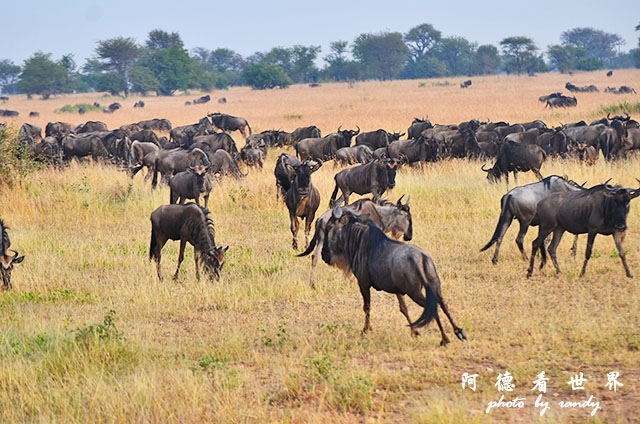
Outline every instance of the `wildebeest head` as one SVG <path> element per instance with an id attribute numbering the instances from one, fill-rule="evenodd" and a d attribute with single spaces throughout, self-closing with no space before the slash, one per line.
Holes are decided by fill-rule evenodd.
<path id="1" fill-rule="evenodd" d="M 205 181 L 205 177 L 207 172 L 211 166 L 211 164 L 205 166 L 200 164 L 194 166 L 189 166 L 186 171 L 192 174 L 196 177 L 196 182 L 198 190 L 201 193 L 204 189 Z"/>
<path id="2" fill-rule="evenodd" d="M 397 162 L 393 159 L 388 159 L 384 160 L 387 172 L 388 180 L 388 187 L 391 189 L 395 187 L 395 178 L 398 166 L 399 163 Z"/>
<path id="3" fill-rule="evenodd" d="M 630 207 L 630 200 L 636 197 L 640 196 L 640 188 L 636 190 L 618 187 L 620 186 L 613 187 L 605 185 L 608 194 L 605 200 L 605 222 L 613 227 L 616 231 L 623 232 L 627 229 L 626 220 Z"/>
<path id="4" fill-rule="evenodd" d="M 0 256 L 0 273 L 2 277 L 3 285 L 3 289 L 8 289 L 12 287 L 11 282 L 11 275 L 13 268 L 14 264 L 20 263 L 24 260 L 24 256 L 18 256 L 18 252 L 14 250 L 10 249 L 10 251 L 14 254 L 10 255 L 3 254 L 5 255 Z"/>
<path id="5" fill-rule="evenodd" d="M 287 168 L 294 174 L 293 183 L 296 189 L 298 195 L 303 197 L 308 196 L 311 184 L 311 174 L 316 171 L 322 166 L 323 162 L 319 161 L 315 164 L 312 165 L 310 161 L 306 160 L 305 162 L 292 166 L 287 164 Z"/>
<path id="6" fill-rule="evenodd" d="M 322 248 L 321 255 L 324 262 L 330 265 L 334 265 L 346 272 L 350 271 L 349 262 L 343 247 L 348 243 L 348 235 L 344 228 L 351 222 L 360 222 L 357 215 L 348 209 L 340 207 L 335 207 L 332 212 L 332 215 L 325 227 L 324 243 Z"/>
<path id="7" fill-rule="evenodd" d="M 202 255 L 202 260 L 204 267 L 205 271 L 209 274 L 212 279 L 219 280 L 221 271 L 223 267 L 224 263 L 224 253 L 228 250 L 228 246 L 224 247 L 215 247 L 210 250 Z"/>
<path id="8" fill-rule="evenodd" d="M 401 133 L 397 132 L 391 132 L 393 133 L 388 133 L 389 138 L 389 142 L 395 141 L 400 139 L 400 138 L 406 134 L 405 132 Z"/>
<path id="9" fill-rule="evenodd" d="M 410 195 L 405 204 L 401 203 L 404 196 L 403 194 L 396 203 L 396 207 L 398 211 L 398 216 L 395 220 L 400 221 L 400 227 L 402 228 L 403 238 L 406 241 L 410 241 L 412 238 L 412 218 L 409 205 L 410 201 Z M 392 230 L 392 236 L 397 239 L 399 235 L 396 231 Z"/>
<path id="10" fill-rule="evenodd" d="M 360 130 L 359 126 L 357 126 L 357 130 L 341 130 L 341 126 L 338 127 L 337 133 L 341 135 L 344 139 L 344 145 L 340 146 L 342 147 L 346 147 L 350 146 L 351 140 L 354 136 L 359 134 Z"/>
<path id="11" fill-rule="evenodd" d="M 493 167 L 488 169 L 485 169 L 485 165 L 483 164 L 481 168 L 484 172 L 487 172 L 487 178 L 489 182 L 494 183 L 500 180 L 502 173 L 497 164 Z"/>

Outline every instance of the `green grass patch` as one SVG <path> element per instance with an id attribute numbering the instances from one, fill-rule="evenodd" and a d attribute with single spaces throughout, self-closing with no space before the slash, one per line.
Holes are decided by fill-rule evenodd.
<path id="1" fill-rule="evenodd" d="M 300 114 L 290 113 L 292 114 L 288 114 L 284 115 L 284 118 L 290 120 L 300 120 L 304 117 L 302 116 L 304 115 Z"/>
<path id="2" fill-rule="evenodd" d="M 86 111 L 85 112 L 99 111 L 102 109 L 99 107 L 97 107 L 91 104 L 85 103 L 79 103 L 71 105 L 69 104 L 55 110 L 55 113 L 78 113 L 79 109 L 82 108 Z"/>
<path id="3" fill-rule="evenodd" d="M 597 115 L 601 116 L 609 114 L 615 115 L 616 114 L 620 114 L 625 112 L 629 114 L 636 113 L 640 113 L 640 102 L 633 103 L 626 101 L 617 104 L 607 105 L 601 106 L 598 110 Z"/>

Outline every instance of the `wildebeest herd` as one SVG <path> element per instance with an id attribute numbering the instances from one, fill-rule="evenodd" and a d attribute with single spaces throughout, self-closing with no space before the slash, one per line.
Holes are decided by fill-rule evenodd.
<path id="1" fill-rule="evenodd" d="M 177 276 L 187 242 L 194 247 L 196 278 L 201 265 L 209 277 L 219 279 L 228 247 L 216 246 L 214 225 L 207 203 L 216 179 L 229 175 L 240 179 L 247 175 L 241 168 L 261 167 L 271 147 L 293 147 L 295 155 L 283 152 L 277 158 L 274 172 L 277 196 L 282 198 L 289 212 L 293 249 L 297 249 L 298 218 L 304 219 L 305 249 L 299 256 L 312 255 L 312 271 L 320 255 L 326 263 L 356 275 L 364 303 L 365 321 L 363 331 L 369 330 L 370 287 L 397 295 L 401 311 L 409 321 L 412 334 L 435 318 L 442 335 L 442 345 L 449 342 L 437 313 L 440 306 L 460 340 L 466 340 L 466 333 L 454 323 L 444 301 L 440 281 L 433 260 L 424 250 L 397 240 L 411 241 L 413 232 L 409 195 L 404 202 L 404 195 L 394 203 L 383 199 L 384 194 L 395 186 L 398 168 L 413 167 L 451 158 L 493 161 L 493 167 L 482 166 L 490 183 L 514 173 L 532 171 L 541 181 L 513 189 L 502 197 L 500 217 L 493 236 L 481 250 L 496 246 L 492 261 L 496 265 L 501 241 L 514 218 L 521 224 L 516 243 L 525 261 L 524 237 L 529 226 L 539 226 L 538 236 L 533 243 L 527 277 L 531 276 L 537 250 L 545 265 L 547 249 L 558 272 L 556 249 L 564 231 L 588 236 L 583 275 L 597 234 L 612 235 L 627 275 L 631 276 L 622 245 L 630 201 L 640 195 L 640 190 L 602 184 L 588 188 L 558 175 L 543 178 L 541 168 L 549 155 L 591 164 L 601 154 L 606 161 L 624 158 L 640 150 L 640 125 L 627 114 L 599 119 L 590 123 L 582 121 L 550 128 L 540 120 L 520 123 L 467 121 L 456 124 L 434 124 L 426 118 L 415 118 L 405 132 L 389 132 L 383 129 L 367 132 L 339 127 L 336 132 L 323 136 L 317 126 L 302 127 L 290 132 L 275 129 L 253 134 L 247 119 L 214 112 L 189 125 L 173 127 L 167 119 L 146 120 L 109 130 L 103 122 L 89 121 L 76 127 L 60 121 L 47 124 L 43 138 L 41 128 L 27 123 L 20 128 L 18 140 L 36 159 L 58 167 L 74 158 L 91 158 L 118 165 L 133 177 L 147 167 L 146 179 L 153 175 L 152 187 L 159 185 L 159 178 L 170 187 L 169 203 L 151 212 L 152 228 L 148 259 L 156 261 L 158 279 L 162 279 L 161 250 L 168 240 L 180 240 Z M 335 187 L 326 211 L 316 220 L 315 233 L 309 242 L 311 227 L 323 199 L 312 181 L 313 173 L 330 161 L 342 165 L 355 165 L 335 173 Z M 12 266 L 25 258 L 11 249 L 5 225 L 0 221 L 2 232 L 1 260 L 4 287 L 9 289 Z M 402 296 L 407 295 L 424 309 L 422 315 L 412 323 Z M 229 133 L 238 130 L 247 141 L 240 150 Z M 350 194 L 373 195 L 349 204 Z M 544 239 L 553 233 L 551 244 L 545 249 Z M 204 196 L 204 207 L 200 206 L 199 197 Z"/>

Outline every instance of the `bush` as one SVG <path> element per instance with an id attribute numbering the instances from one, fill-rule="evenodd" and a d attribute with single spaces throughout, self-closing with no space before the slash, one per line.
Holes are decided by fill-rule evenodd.
<path id="1" fill-rule="evenodd" d="M 292 84 L 292 80 L 289 78 L 281 67 L 276 65 L 266 65 L 258 63 L 255 63 L 248 66 L 243 73 L 243 77 L 246 83 L 255 89 L 263 89 L 279 87 L 280 88 L 285 88 Z"/>
<path id="2" fill-rule="evenodd" d="M 54 110 L 57 113 L 78 113 L 79 109 L 82 108 L 87 112 L 94 111 L 100 111 L 101 109 L 91 104 L 82 103 L 80 104 L 66 105 L 59 109 Z"/>
<path id="3" fill-rule="evenodd" d="M 625 112 L 629 114 L 636 113 L 640 113 L 640 102 L 630 103 L 626 101 L 621 103 L 603 106 L 600 107 L 597 113 L 597 116 L 604 116 L 608 114 L 617 115 Z"/>
<path id="4" fill-rule="evenodd" d="M 26 146 L 18 141 L 17 132 L 15 128 L 8 126 L 0 126 L 0 186 L 5 185 L 11 186 L 15 181 L 24 177 L 40 167 L 40 164 L 34 161 Z"/>

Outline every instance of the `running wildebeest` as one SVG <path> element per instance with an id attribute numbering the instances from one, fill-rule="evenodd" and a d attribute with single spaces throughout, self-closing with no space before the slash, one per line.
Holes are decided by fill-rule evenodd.
<path id="1" fill-rule="evenodd" d="M 345 207 L 361 216 L 365 217 L 376 225 L 386 233 L 390 232 L 395 239 L 399 239 L 402 235 L 405 241 L 410 241 L 412 238 L 412 219 L 409 205 L 410 201 L 410 195 L 405 204 L 402 203 L 403 195 L 395 204 L 384 200 L 377 203 L 369 199 L 360 199 Z M 309 254 L 313 251 L 312 258 L 312 267 L 310 277 L 310 281 L 312 288 L 316 288 L 313 279 L 313 272 L 317 264 L 324 241 L 326 225 L 332 214 L 332 210 L 328 210 L 319 217 L 316 221 L 315 232 L 310 244 L 306 251 L 297 256 L 305 256 Z"/>
<path id="2" fill-rule="evenodd" d="M 285 193 L 284 200 L 289 212 L 291 225 L 290 226 L 293 238 L 292 245 L 293 249 L 297 250 L 298 246 L 297 241 L 297 234 L 299 229 L 298 216 L 305 220 L 305 250 L 309 243 L 309 236 L 311 225 L 320 202 L 320 195 L 318 189 L 311 183 L 311 174 L 316 171 L 322 166 L 323 162 L 319 161 L 314 165 L 308 160 L 300 164 L 291 166 L 287 166 L 294 175 L 293 176 L 289 190 Z"/>
<path id="3" fill-rule="evenodd" d="M 2 277 L 3 289 L 6 290 L 12 288 L 11 279 L 11 275 L 14 265 L 20 263 L 24 260 L 24 256 L 19 256 L 18 252 L 9 248 L 11 244 L 9 236 L 7 232 L 8 228 L 0 218 L 0 273 Z M 12 255 L 8 255 L 9 251 L 14 253 Z"/>
<path id="4" fill-rule="evenodd" d="M 247 134 L 245 133 L 245 129 L 248 129 L 249 135 L 253 134 L 251 128 L 247 120 L 243 118 L 221 113 L 215 112 L 217 113 L 210 113 L 207 115 L 211 120 L 212 124 L 224 132 L 240 131 L 243 137 L 246 138 Z"/>
<path id="5" fill-rule="evenodd" d="M 294 167 L 299 166 L 303 163 L 291 154 L 283 153 L 277 158 L 274 174 L 276 179 L 277 199 L 279 195 L 284 198 L 286 193 L 291 186 L 295 174 L 293 171 Z"/>
<path id="6" fill-rule="evenodd" d="M 502 146 L 495 163 L 493 167 L 489 169 L 485 169 L 484 165 L 480 168 L 487 173 L 487 179 L 491 182 L 498 182 L 504 174 L 508 186 L 508 176 L 509 172 L 513 172 L 515 180 L 517 184 L 517 172 L 521 172 L 532 171 L 540 181 L 543 177 L 540 173 L 540 169 L 547 156 L 544 150 L 540 146 L 531 144 L 520 144 L 509 141 L 505 141 Z"/>
<path id="7" fill-rule="evenodd" d="M 149 255 L 150 260 L 155 259 L 158 277 L 162 281 L 161 266 L 161 251 L 168 240 L 180 240 L 180 247 L 177 268 L 173 279 L 177 279 L 181 263 L 184 258 L 184 252 L 187 241 L 194 247 L 194 253 L 196 277 L 199 281 L 199 261 L 203 266 L 205 271 L 217 281 L 220 276 L 220 272 L 224 264 L 224 255 L 228 247 L 215 247 L 215 233 L 213 221 L 209 216 L 209 211 L 194 203 L 189 203 L 185 205 L 164 205 L 159 207 L 151 213 L 152 228 Z"/>
<path id="8" fill-rule="evenodd" d="M 204 200 L 204 207 L 208 209 L 208 202 L 212 186 L 211 181 L 207 172 L 210 166 L 197 165 L 188 167 L 186 171 L 179 172 L 171 178 L 169 182 L 170 192 L 170 205 L 175 203 L 184 204 L 186 199 L 194 199 L 199 206 L 199 198 L 202 193 Z"/>
<path id="9" fill-rule="evenodd" d="M 368 163 L 345 169 L 339 172 L 334 176 L 335 184 L 335 188 L 332 194 L 329 206 L 332 208 L 343 203 L 348 204 L 348 200 L 351 193 L 355 193 L 361 195 L 372 193 L 374 202 L 377 202 L 386 191 L 395 187 L 395 179 L 398 163 L 392 159 L 381 160 L 376 159 Z M 339 188 L 343 194 L 337 199 L 336 198 Z"/>
<path id="10" fill-rule="evenodd" d="M 640 189 L 629 189 L 618 186 L 612 187 L 606 183 L 576 192 L 553 193 L 538 203 L 537 212 L 539 227 L 538 237 L 533 241 L 530 263 L 527 273 L 527 279 L 532 275 L 535 259 L 535 254 L 539 249 L 542 259 L 540 269 L 546 264 L 546 252 L 544 246 L 544 239 L 553 232 L 553 239 L 547 248 L 558 275 L 560 272 L 556 256 L 556 249 L 565 231 L 575 234 L 588 234 L 585 258 L 580 276 L 584 275 L 588 261 L 591 255 L 594 241 L 597 234 L 612 235 L 626 273 L 627 277 L 632 277 L 626 262 L 626 258 L 622 243 L 622 239 L 627 228 L 626 220 L 629 212 L 630 200 L 640 195 Z"/>
<path id="11" fill-rule="evenodd" d="M 520 227 L 516 240 L 517 245 L 522 255 L 523 260 L 528 260 L 524 249 L 523 242 L 529 226 L 538 226 L 539 224 L 536 212 L 538 203 L 550 194 L 557 192 L 572 192 L 585 190 L 579 184 L 556 175 L 552 175 L 537 182 L 514 188 L 501 198 L 501 211 L 498 223 L 491 239 L 480 251 L 484 251 L 496 243 L 495 251 L 492 260 L 493 265 L 497 264 L 500 246 L 504 237 L 514 218 L 519 221 Z M 576 236 L 573 250 L 575 256 L 575 251 L 577 240 Z"/>
<path id="12" fill-rule="evenodd" d="M 438 315 L 438 304 L 449 319 L 458 338 L 462 341 L 467 339 L 463 330 L 454 323 L 443 299 L 440 280 L 432 259 L 425 251 L 416 246 L 400 242 L 389 238 L 376 226 L 344 208 L 335 208 L 326 226 L 322 257 L 327 264 L 336 266 L 346 272 L 351 271 L 357 279 L 364 303 L 365 321 L 363 333 L 371 330 L 370 321 L 370 288 L 396 294 L 401 311 L 410 324 L 410 330 L 413 335 L 418 335 L 417 329 L 426 325 L 435 317 L 442 336 L 441 345 L 446 345 L 449 341 Z M 412 300 L 424 308 L 422 315 L 412 324 L 403 296 L 408 295 Z M 424 286 L 426 296 L 421 293 Z"/>

